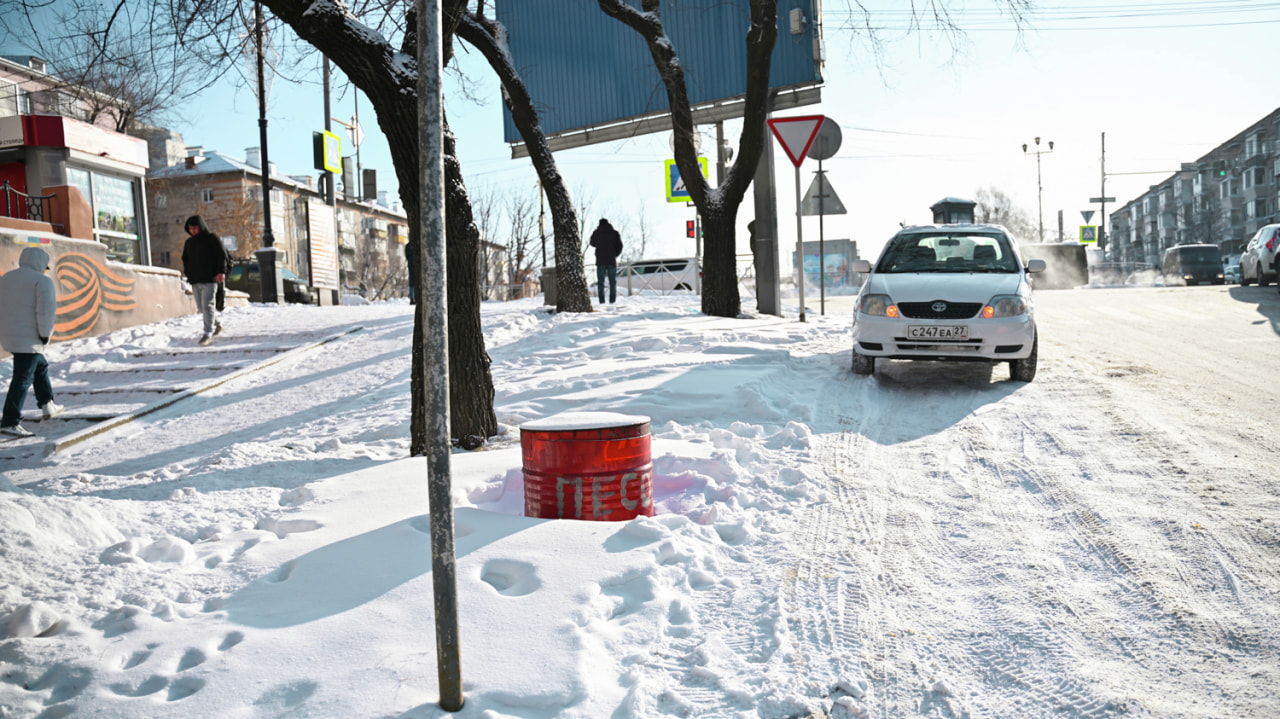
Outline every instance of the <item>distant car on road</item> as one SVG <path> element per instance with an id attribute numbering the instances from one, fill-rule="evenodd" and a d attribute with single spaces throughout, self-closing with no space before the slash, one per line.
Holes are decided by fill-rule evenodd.
<path id="1" fill-rule="evenodd" d="M 226 288 L 247 293 L 251 302 L 262 302 L 260 265 L 256 262 L 235 262 L 226 278 Z M 286 267 L 280 266 L 284 288 L 284 300 L 289 303 L 315 304 L 315 296 L 311 288 L 295 273 Z"/>
<path id="2" fill-rule="evenodd" d="M 646 290 L 655 290 L 665 295 L 675 291 L 693 291 L 700 288 L 701 268 L 694 257 L 682 258 L 643 260 L 623 264 L 619 269 L 618 277 L 619 287 L 630 292 Z"/>
<path id="3" fill-rule="evenodd" d="M 1239 284 L 1241 280 L 1240 254 L 1228 255 L 1223 257 L 1223 272 L 1224 282 L 1230 284 Z"/>
<path id="4" fill-rule="evenodd" d="M 1240 260 L 1241 272 L 1241 285 L 1248 285 L 1255 281 L 1261 286 L 1265 286 L 1271 281 L 1277 279 L 1276 257 L 1277 251 L 1280 247 L 1280 224 L 1270 224 L 1259 229 L 1247 244 Z"/>
<path id="5" fill-rule="evenodd" d="M 993 225 L 930 225 L 904 228 L 887 243 L 875 267 L 865 260 L 854 260 L 854 272 L 870 273 L 856 300 L 853 325 L 852 371 L 860 376 L 873 374 L 876 359 L 890 359 L 1009 362 L 1011 379 L 1028 383 L 1035 377 L 1038 358 L 1038 337 L 1033 311 L 1029 274 L 1046 270 L 1044 259 L 1032 259 L 1023 264 L 1014 238 L 1001 227 Z"/>
<path id="6" fill-rule="evenodd" d="M 1162 260 L 1162 275 L 1165 285 L 1223 284 L 1223 267 L 1219 246 L 1212 244 L 1189 244 L 1171 247 L 1165 250 Z"/>

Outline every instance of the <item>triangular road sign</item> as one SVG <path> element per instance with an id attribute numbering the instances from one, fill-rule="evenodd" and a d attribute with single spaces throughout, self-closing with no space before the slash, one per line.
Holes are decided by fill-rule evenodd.
<path id="1" fill-rule="evenodd" d="M 825 172 L 815 176 L 813 181 L 801 202 L 801 215 L 806 216 L 829 215 L 848 214 L 846 209 L 830 184 L 825 180 Z"/>
<path id="2" fill-rule="evenodd" d="M 1094 214 L 1094 211 L 1091 210 L 1087 211 L 1081 211 L 1081 214 L 1085 222 L 1088 223 L 1091 219 Z"/>
<path id="3" fill-rule="evenodd" d="M 814 115 L 771 119 L 767 120 L 768 125 L 795 167 L 799 167 L 805 158 L 809 149 L 817 135 L 826 116 Z"/>

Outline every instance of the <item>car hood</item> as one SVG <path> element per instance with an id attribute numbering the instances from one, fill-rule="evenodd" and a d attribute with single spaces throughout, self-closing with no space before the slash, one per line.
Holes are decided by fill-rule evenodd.
<path id="1" fill-rule="evenodd" d="M 1022 273 L 893 273 L 889 274 L 872 274 L 864 290 L 864 294 L 887 294 L 896 302 L 921 302 L 942 299 L 955 302 L 972 302 L 985 303 L 995 295 L 1019 293 L 1022 281 Z"/>

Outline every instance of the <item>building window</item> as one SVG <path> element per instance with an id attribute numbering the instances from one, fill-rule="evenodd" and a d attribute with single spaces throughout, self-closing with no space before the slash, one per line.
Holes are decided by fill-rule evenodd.
<path id="1" fill-rule="evenodd" d="M 155 197 L 155 206 L 159 209 L 163 209 L 167 208 L 167 194 L 157 194 Z"/>
<path id="2" fill-rule="evenodd" d="M 206 203 L 212 203 L 214 200 L 214 194 L 213 189 L 200 189 L 200 201 Z"/>
<path id="3" fill-rule="evenodd" d="M 261 188 L 256 186 L 248 187 L 246 194 L 249 200 L 255 203 L 260 202 L 261 198 Z"/>
<path id="4" fill-rule="evenodd" d="M 17 115 L 19 110 L 18 100 L 19 90 L 16 83 L 4 81 L 0 81 L 0 117 L 4 117 Z"/>
<path id="5" fill-rule="evenodd" d="M 167 266 L 171 263 L 171 253 L 167 251 L 158 253 L 157 260 L 160 265 Z"/>
<path id="6" fill-rule="evenodd" d="M 271 205 L 282 205 L 284 202 L 284 196 L 281 190 L 275 189 L 273 188 L 270 192 Z"/>

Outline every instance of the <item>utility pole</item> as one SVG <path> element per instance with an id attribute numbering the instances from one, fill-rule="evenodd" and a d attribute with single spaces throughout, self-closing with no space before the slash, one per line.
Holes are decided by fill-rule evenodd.
<path id="1" fill-rule="evenodd" d="M 1101 132 L 1101 156 L 1100 160 L 1101 176 L 1100 199 L 1101 197 L 1100 209 L 1099 232 L 1099 249 L 1102 250 L 1104 260 L 1107 247 L 1107 236 L 1106 229 L 1107 215 L 1105 210 L 1107 198 L 1105 187 L 1106 180 L 1105 163 L 1105 132 Z"/>
<path id="2" fill-rule="evenodd" d="M 272 229 L 270 167 L 268 156 L 266 105 L 264 42 L 264 17 L 260 0 L 255 1 L 255 38 L 257 49 L 257 75 L 259 114 L 259 127 L 261 150 L 260 168 L 261 172 L 264 228 L 262 238 L 262 248 L 254 253 L 259 263 L 262 302 L 275 304 L 283 300 L 283 278 L 278 266 L 278 251 L 275 247 L 274 237 Z"/>
<path id="3" fill-rule="evenodd" d="M 1028 153 L 1028 146 L 1025 142 L 1022 146 L 1024 154 L 1033 154 L 1036 156 L 1037 168 L 1038 206 L 1039 212 L 1039 242 L 1044 243 L 1043 208 L 1042 198 L 1043 192 L 1041 177 L 1041 163 L 1040 156 L 1043 154 L 1050 154 L 1053 150 L 1054 144 L 1053 140 L 1048 142 L 1048 150 L 1043 151 L 1038 149 L 1042 140 L 1038 136 L 1034 138 L 1034 142 L 1037 149 Z"/>

